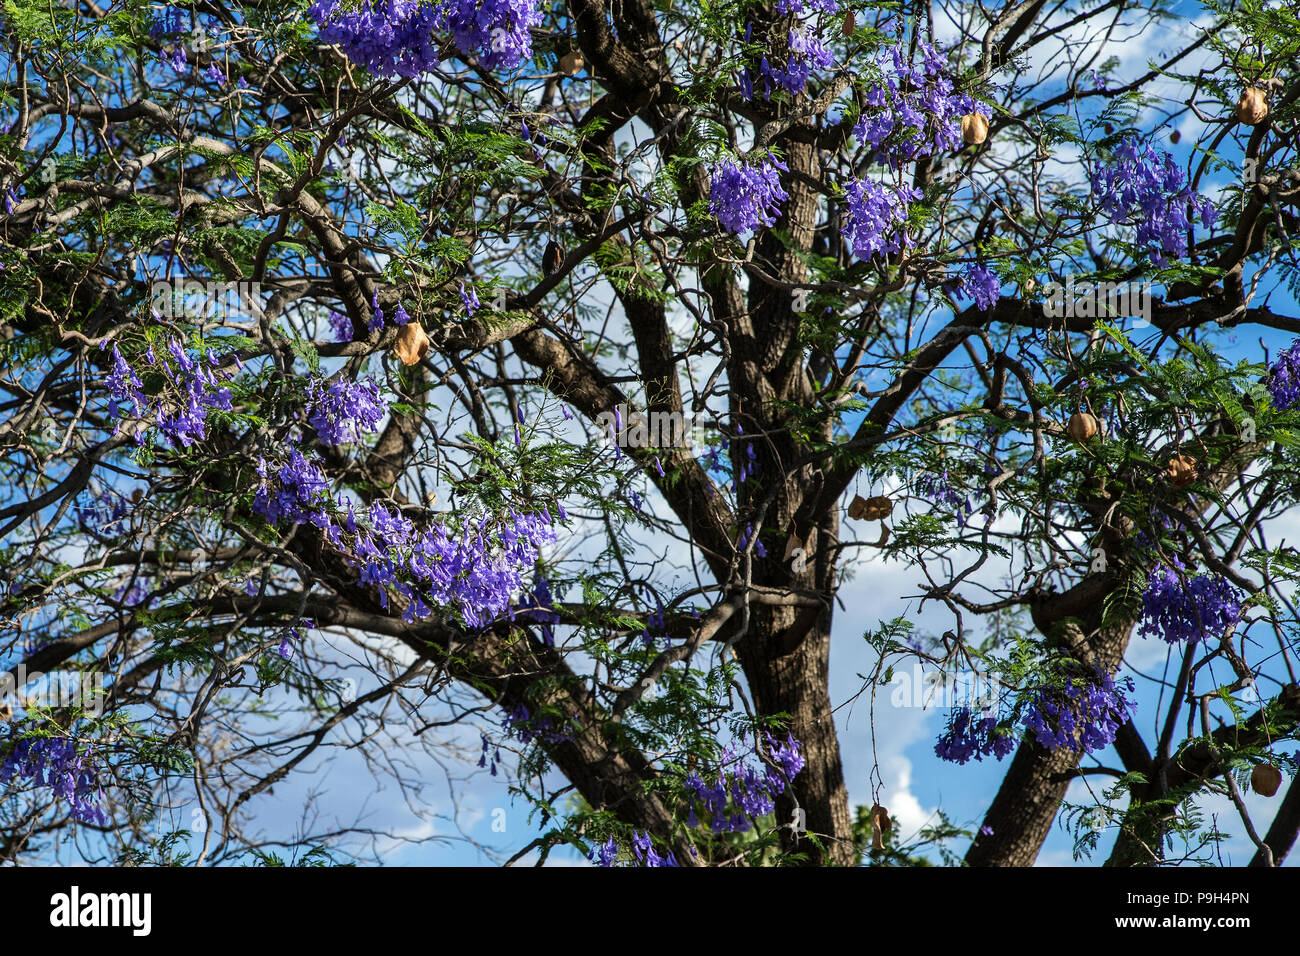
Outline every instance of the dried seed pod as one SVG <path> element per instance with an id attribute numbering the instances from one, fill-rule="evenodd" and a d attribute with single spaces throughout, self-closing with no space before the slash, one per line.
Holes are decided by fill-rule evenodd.
<path id="1" fill-rule="evenodd" d="M 400 327 L 394 347 L 394 352 L 403 364 L 408 366 L 416 364 L 423 360 L 430 351 L 430 340 L 418 321 L 413 320 Z"/>
<path id="2" fill-rule="evenodd" d="M 1181 132 L 1177 130 L 1173 130 L 1170 135 L 1170 139 L 1171 143 L 1176 144 L 1180 142 L 1181 138 Z"/>
<path id="3" fill-rule="evenodd" d="M 855 495 L 855 497 L 848 507 L 848 516 L 854 520 L 864 518 L 868 500 L 859 495 Z"/>
<path id="4" fill-rule="evenodd" d="M 847 37 L 854 33 L 856 28 L 856 21 L 854 11 L 850 10 L 846 14 L 843 21 L 843 34 Z"/>
<path id="5" fill-rule="evenodd" d="M 542 262 L 543 274 L 549 276 L 558 270 L 564 259 L 565 255 L 561 246 L 553 240 L 548 242 L 544 251 Z"/>
<path id="6" fill-rule="evenodd" d="M 1282 774 L 1277 767 L 1269 763 L 1257 765 L 1253 770 L 1251 776 L 1251 787 L 1258 794 L 1268 797 L 1272 797 L 1277 793 L 1282 781 Z"/>
<path id="7" fill-rule="evenodd" d="M 873 849 L 878 850 L 885 850 L 884 839 L 893 827 L 887 809 L 877 803 L 872 807 L 870 815 Z"/>
<path id="8" fill-rule="evenodd" d="M 575 76 L 582 71 L 585 65 L 585 61 L 582 55 L 576 51 L 571 51 L 563 56 L 559 62 L 559 67 L 560 71 L 569 76 Z"/>
<path id="9" fill-rule="evenodd" d="M 973 113 L 965 115 L 961 118 L 961 131 L 964 142 L 969 145 L 975 145 L 982 144 L 987 138 L 989 126 L 988 121 L 982 114 Z"/>
<path id="10" fill-rule="evenodd" d="M 1077 442 L 1084 444 L 1099 433 L 1099 426 L 1096 418 L 1089 413 L 1077 412 L 1071 416 L 1068 422 L 1067 430 L 1071 437 Z"/>
<path id="11" fill-rule="evenodd" d="M 1266 102 L 1266 95 L 1264 91 L 1255 87 L 1248 87 L 1243 92 L 1235 108 L 1234 114 L 1240 123 L 1253 127 L 1263 121 L 1269 115 L 1269 109 Z"/>
<path id="12" fill-rule="evenodd" d="M 791 534 L 788 538 L 783 561 L 787 561 L 791 559 L 795 551 L 802 548 L 802 544 L 797 535 Z"/>
<path id="13" fill-rule="evenodd" d="M 1170 459 L 1167 468 L 1167 472 L 1170 482 L 1176 487 L 1181 488 L 1187 486 L 1198 477 L 1198 465 L 1196 459 L 1186 454 L 1179 454 Z"/>
<path id="14" fill-rule="evenodd" d="M 132 491 L 131 496 L 132 503 L 139 503 L 143 497 L 143 490 L 138 488 Z"/>
<path id="15" fill-rule="evenodd" d="M 876 520 L 885 518 L 892 514 L 893 506 L 892 500 L 885 496 L 874 496 L 867 499 L 862 510 L 862 516 L 867 520 Z"/>

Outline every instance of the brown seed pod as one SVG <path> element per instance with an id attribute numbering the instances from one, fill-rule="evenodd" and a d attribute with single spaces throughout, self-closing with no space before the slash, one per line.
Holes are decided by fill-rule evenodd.
<path id="1" fill-rule="evenodd" d="M 418 321 L 413 320 L 400 327 L 394 347 L 394 352 L 402 363 L 408 366 L 417 364 L 426 357 L 430 349 L 430 340 Z"/>
<path id="2" fill-rule="evenodd" d="M 1175 144 L 1179 143 L 1181 139 L 1181 132 L 1177 130 L 1173 130 L 1170 135 L 1170 141 Z"/>
<path id="3" fill-rule="evenodd" d="M 885 518 L 892 514 L 893 506 L 892 500 L 885 496 L 874 496 L 867 499 L 862 509 L 862 516 L 867 520 L 876 520 Z"/>
<path id="4" fill-rule="evenodd" d="M 1076 412 L 1070 418 L 1067 425 L 1067 430 L 1070 436 L 1078 443 L 1085 444 L 1091 439 L 1098 434 L 1099 430 L 1098 422 L 1094 415 L 1084 412 Z"/>
<path id="5" fill-rule="evenodd" d="M 138 488 L 132 491 L 131 496 L 132 503 L 139 503 L 143 497 L 143 490 Z"/>
<path id="6" fill-rule="evenodd" d="M 856 21 L 854 12 L 851 10 L 847 12 L 843 21 L 843 34 L 847 37 L 854 33 L 856 28 Z"/>
<path id="7" fill-rule="evenodd" d="M 544 251 L 542 261 L 543 274 L 548 276 L 557 271 L 563 262 L 565 255 L 563 248 L 552 239 L 547 245 Z"/>
<path id="8" fill-rule="evenodd" d="M 1253 770 L 1251 776 L 1251 787 L 1258 794 L 1268 797 L 1272 797 L 1277 793 L 1282 781 L 1282 774 L 1277 767 L 1268 763 L 1257 765 Z"/>
<path id="9" fill-rule="evenodd" d="M 1171 483 L 1178 488 L 1186 487 L 1198 477 L 1198 465 L 1196 459 L 1186 454 L 1179 454 L 1170 459 L 1167 466 L 1167 474 Z"/>
<path id="10" fill-rule="evenodd" d="M 982 114 L 972 113 L 963 116 L 961 120 L 961 131 L 964 142 L 969 145 L 978 145 L 983 143 L 987 138 L 989 126 L 988 121 Z"/>
<path id="11" fill-rule="evenodd" d="M 571 51 L 560 58 L 559 65 L 560 71 L 569 76 L 575 76 L 582 71 L 585 65 L 585 61 L 582 55 L 576 51 Z"/>
<path id="12" fill-rule="evenodd" d="M 872 834 L 873 850 L 885 850 L 884 839 L 893 827 L 887 809 L 876 803 L 871 809 L 870 816 Z"/>
<path id="13" fill-rule="evenodd" d="M 1234 116 L 1244 125 L 1253 126 L 1257 125 L 1265 119 L 1270 112 L 1266 102 L 1266 95 L 1264 91 L 1255 87 L 1248 87 L 1243 92 L 1234 110 Z"/>

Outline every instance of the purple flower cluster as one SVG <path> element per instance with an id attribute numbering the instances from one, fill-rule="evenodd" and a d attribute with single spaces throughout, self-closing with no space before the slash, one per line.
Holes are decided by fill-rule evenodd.
<path id="1" fill-rule="evenodd" d="M 802 0 L 777 0 L 776 7 L 778 16 L 793 15 L 797 17 L 802 15 L 810 8 L 829 14 L 835 14 L 839 8 L 838 0 L 809 0 L 807 7 Z"/>
<path id="2" fill-rule="evenodd" d="M 255 493 L 252 510 L 274 525 L 285 519 L 293 524 L 310 523 L 323 529 L 332 525 L 326 506 L 333 504 L 328 494 L 329 484 L 316 461 L 307 459 L 297 449 L 291 449 L 287 460 L 276 470 L 265 458 L 259 459 L 257 470 L 261 480 Z"/>
<path id="3" fill-rule="evenodd" d="M 321 379 L 314 379 L 309 385 L 308 420 L 323 443 L 334 446 L 361 441 L 362 432 L 374 432 L 386 413 L 386 405 L 380 397 L 378 385 L 372 378 L 358 383 L 345 379 L 337 379 L 326 384 Z"/>
<path id="4" fill-rule="evenodd" d="M 990 755 L 1000 761 L 1016 747 L 1016 737 L 1006 726 L 999 730 L 1000 720 L 998 714 L 989 709 L 981 711 L 978 718 L 969 707 L 953 707 L 949 715 L 945 731 L 940 736 L 934 748 L 937 756 L 941 759 L 963 765 L 973 757 L 979 761 Z"/>
<path id="5" fill-rule="evenodd" d="M 533 0 L 364 0 L 356 9 L 342 10 L 339 0 L 315 0 L 309 11 L 318 26 L 322 42 L 340 45 L 348 57 L 377 76 L 413 78 L 436 67 L 440 59 L 434 32 L 448 31 L 461 54 L 475 55 L 487 70 L 516 70 L 532 56 L 531 29 L 541 24 L 541 11 Z"/>
<path id="6" fill-rule="evenodd" d="M 907 202 L 921 197 L 920 190 L 907 186 L 896 187 L 871 180 L 854 180 L 849 182 L 845 188 L 847 208 L 843 218 L 843 229 L 846 240 L 857 257 L 865 261 L 881 253 L 896 253 L 910 242 L 904 227 L 907 219 Z"/>
<path id="7" fill-rule="evenodd" d="M 207 360 L 191 358 L 177 340 L 168 340 L 168 350 L 175 362 L 178 371 L 173 372 L 171 363 L 163 363 L 164 371 L 176 391 L 174 400 L 163 403 L 158 415 L 159 429 L 174 442 L 186 447 L 206 437 L 206 417 L 212 409 L 230 410 L 232 406 L 230 390 L 221 385 L 213 368 L 218 364 L 215 354 L 209 350 Z"/>
<path id="8" fill-rule="evenodd" d="M 724 749 L 716 783 L 709 785 L 697 774 L 689 773 L 683 782 L 692 795 L 688 825 L 697 826 L 696 807 L 697 801 L 710 815 L 709 826 L 716 833 L 740 832 L 750 828 L 756 819 L 772 812 L 775 806 L 775 796 L 783 792 L 787 784 L 803 769 L 805 762 L 799 752 L 801 744 L 790 735 L 783 744 L 765 733 L 767 753 L 764 767 L 760 771 L 748 761 L 749 754 L 738 756 L 731 748 Z"/>
<path id="9" fill-rule="evenodd" d="M 736 236 L 756 229 L 761 225 L 770 227 L 777 221 L 780 205 L 789 195 L 781 186 L 778 171 L 789 171 L 786 165 L 775 158 L 752 166 L 729 161 L 714 166 L 711 170 L 709 211 L 717 217 L 723 228 Z"/>
<path id="10" fill-rule="evenodd" d="M 895 168 L 902 162 L 962 147 L 960 117 L 975 112 L 990 115 L 988 109 L 968 95 L 955 91 L 948 73 L 945 56 L 928 43 L 920 42 L 921 65 L 912 64 L 907 46 L 901 42 L 880 52 L 876 64 L 884 79 L 866 91 L 864 110 L 854 128 L 854 135 L 873 150 L 876 160 Z"/>
<path id="11" fill-rule="evenodd" d="M 1100 202 L 1101 210 L 1115 223 L 1136 224 L 1136 245 L 1148 250 L 1153 262 L 1161 266 L 1165 265 L 1167 256 L 1182 257 L 1187 252 L 1187 239 L 1191 226 L 1188 216 L 1189 206 L 1198 206 L 1202 224 L 1209 229 L 1217 219 L 1217 211 L 1208 199 L 1199 198 L 1186 184 L 1186 177 L 1171 155 L 1148 144 L 1144 146 L 1134 137 L 1127 137 L 1115 148 L 1110 164 L 1100 164 L 1094 169 L 1091 179 L 1093 196 Z"/>
<path id="12" fill-rule="evenodd" d="M 374 75 L 387 78 L 398 76 L 412 78 L 432 69 L 439 62 L 438 45 L 432 35 L 442 24 L 441 5 L 423 0 L 365 0 L 354 9 L 339 11 L 340 0 L 316 0 L 308 10 L 318 26 L 320 39 L 325 43 L 339 45 L 350 60 L 363 66 Z"/>
<path id="13" fill-rule="evenodd" d="M 637 863 L 644 867 L 677 867 L 680 866 L 673 853 L 669 851 L 666 856 L 660 855 L 654 848 L 648 834 L 634 831 L 633 842 L 633 849 Z"/>
<path id="14" fill-rule="evenodd" d="M 798 29 L 791 29 L 788 38 L 788 60 L 782 65 L 773 66 L 768 56 L 762 56 L 759 66 L 759 73 L 763 80 L 765 99 L 770 99 L 774 84 L 792 96 L 796 96 L 803 91 L 817 70 L 828 69 L 834 65 L 834 57 L 816 36 Z M 747 101 L 753 97 L 753 81 L 751 72 L 747 69 L 740 78 L 742 94 Z"/>
<path id="15" fill-rule="evenodd" d="M 16 725 L 10 724 L 6 740 L 0 740 L 0 784 L 9 785 L 16 777 L 38 786 L 46 786 L 71 806 L 74 820 L 106 827 L 109 821 L 100 804 L 103 799 L 103 792 L 99 782 L 97 765 L 89 754 L 79 753 L 76 741 L 69 737 L 38 737 L 22 736 Z"/>
<path id="16" fill-rule="evenodd" d="M 509 519 L 495 521 L 486 514 L 476 523 L 467 520 L 459 534 L 438 523 L 418 532 L 413 522 L 377 501 L 364 513 L 369 526 L 359 523 L 350 498 L 337 505 L 347 511 L 340 526 L 335 522 L 328 482 L 315 459 L 308 459 L 295 449 L 279 467 L 261 458 L 257 469 L 261 480 L 254 494 L 253 511 L 271 522 L 310 523 L 322 529 L 328 541 L 342 548 L 344 532 L 351 537 L 353 568 L 359 572 L 360 583 L 377 586 L 381 606 L 388 607 L 388 588 L 404 596 L 403 618 L 409 622 L 431 616 L 431 605 L 456 607 L 468 628 L 483 628 L 505 612 L 513 615 L 510 597 L 523 587 L 522 571 L 536 562 L 543 544 L 556 538 L 549 509 L 521 514 L 511 509 Z M 562 506 L 557 506 L 560 520 L 568 520 Z"/>
<path id="17" fill-rule="evenodd" d="M 1143 621 L 1139 632 L 1144 636 L 1159 636 L 1169 643 L 1194 643 L 1203 639 L 1218 638 L 1239 622 L 1242 616 L 1241 594 L 1230 582 L 1216 574 L 1203 574 L 1185 579 L 1183 565 L 1175 557 L 1173 566 L 1159 565 L 1151 571 L 1147 588 L 1143 596 Z"/>
<path id="18" fill-rule="evenodd" d="M 286 627 L 283 632 L 281 642 L 276 652 L 285 659 L 291 658 L 293 654 L 293 640 L 301 643 L 304 639 L 303 630 L 315 628 L 314 621 L 304 619 L 299 621 L 296 626 Z"/>
<path id="19" fill-rule="evenodd" d="M 1297 339 L 1287 350 L 1283 351 L 1269 368 L 1268 386 L 1274 406 L 1281 410 L 1287 410 L 1300 403 L 1300 339 Z"/>
<path id="20" fill-rule="evenodd" d="M 532 56 L 531 28 L 541 25 L 543 15 L 534 0 L 446 0 L 439 9 L 459 50 L 465 54 L 476 52 L 482 65 L 489 70 L 516 70 Z"/>
<path id="21" fill-rule="evenodd" d="M 343 343 L 350 342 L 353 337 L 353 327 L 350 319 L 346 314 L 330 309 L 328 316 L 329 322 L 337 342 Z"/>
<path id="22" fill-rule="evenodd" d="M 619 848 L 617 841 L 611 836 L 606 842 L 595 847 L 588 853 L 588 858 L 601 867 L 612 867 L 617 859 Z"/>
<path id="23" fill-rule="evenodd" d="M 213 409 L 230 410 L 232 406 L 231 392 L 221 382 L 229 376 L 217 370 L 218 360 L 210 349 L 204 357 L 191 357 L 179 341 L 172 339 L 167 342 L 167 352 L 173 360 L 159 362 L 151 345 L 144 358 L 150 364 L 161 368 L 172 388 L 158 400 L 157 420 L 160 430 L 174 443 L 187 447 L 206 437 L 206 418 Z M 139 376 L 113 344 L 113 367 L 106 379 L 109 394 L 108 411 L 110 418 L 120 419 L 128 406 L 136 416 L 144 415 L 148 405 Z"/>
<path id="24" fill-rule="evenodd" d="M 1132 679 L 1127 677 L 1118 682 L 1109 674 L 1098 674 L 1091 677 L 1072 675 L 1067 677 L 1063 686 L 1047 686 L 1037 691 L 1024 712 L 1023 721 L 1026 731 L 1033 733 L 1041 745 L 1050 750 L 1060 750 L 1096 752 L 1110 745 L 1136 705 L 1128 695 L 1134 690 Z"/>
<path id="25" fill-rule="evenodd" d="M 142 415 L 146 403 L 141 381 L 122 356 L 116 344 L 112 348 L 114 366 L 106 381 L 110 392 L 108 412 L 113 419 L 120 417 L 120 404 L 130 404 L 136 417 Z"/>
<path id="26" fill-rule="evenodd" d="M 991 309 L 1000 299 L 1000 280 L 994 271 L 982 263 L 976 263 L 968 267 L 959 287 L 959 294 L 974 298 L 977 308 L 984 312 Z"/>

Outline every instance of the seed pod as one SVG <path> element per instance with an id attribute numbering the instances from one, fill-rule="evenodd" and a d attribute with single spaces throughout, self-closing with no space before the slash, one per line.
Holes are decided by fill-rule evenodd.
<path id="1" fill-rule="evenodd" d="M 1173 130 L 1170 135 L 1170 139 L 1171 143 L 1176 144 L 1180 142 L 1181 138 L 1181 132 L 1178 130 Z"/>
<path id="2" fill-rule="evenodd" d="M 582 71 L 585 65 L 585 61 L 582 55 L 576 51 L 571 51 L 563 56 L 559 62 L 560 71 L 569 76 L 575 76 Z"/>
<path id="3" fill-rule="evenodd" d="M 801 549 L 802 545 L 797 535 L 791 534 L 788 538 L 783 561 L 787 561 L 791 559 L 795 551 Z"/>
<path id="4" fill-rule="evenodd" d="M 981 114 L 977 113 L 963 115 L 961 122 L 961 131 L 964 142 L 969 145 L 975 145 L 982 144 L 987 138 L 989 128 L 987 119 Z"/>
<path id="5" fill-rule="evenodd" d="M 847 12 L 843 21 L 843 34 L 847 37 L 854 33 L 856 28 L 856 21 L 854 11 L 851 10 Z"/>
<path id="6" fill-rule="evenodd" d="M 1089 413 L 1077 412 L 1070 417 L 1067 427 L 1067 431 L 1074 440 L 1081 444 L 1085 444 L 1092 438 L 1098 434 L 1099 426 L 1096 418 Z"/>
<path id="7" fill-rule="evenodd" d="M 893 503 L 891 499 L 885 496 L 874 496 L 866 500 L 861 515 L 867 520 L 876 520 L 886 518 L 892 513 Z"/>
<path id="8" fill-rule="evenodd" d="M 870 819 L 872 831 L 873 850 L 885 850 L 884 839 L 893 827 L 887 809 L 877 803 L 871 808 Z"/>
<path id="9" fill-rule="evenodd" d="M 1251 774 L 1251 787 L 1258 794 L 1268 797 L 1274 796 L 1280 787 L 1282 780 L 1282 774 L 1277 767 L 1269 763 L 1256 765 Z"/>
<path id="10" fill-rule="evenodd" d="M 1175 487 L 1180 488 L 1187 486 L 1198 477 L 1198 465 L 1196 459 L 1188 455 L 1180 454 L 1170 459 L 1167 468 L 1167 473 L 1170 481 Z"/>
<path id="11" fill-rule="evenodd" d="M 562 263 L 564 258 L 564 252 L 561 246 L 553 240 L 548 242 L 544 251 L 542 262 L 543 273 L 548 276 L 557 271 Z"/>
<path id="12" fill-rule="evenodd" d="M 417 364 L 426 357 L 430 349 L 430 340 L 418 321 L 413 320 L 400 327 L 394 347 L 394 352 L 403 364 L 408 366 Z"/>
<path id="13" fill-rule="evenodd" d="M 1266 102 L 1266 95 L 1264 91 L 1255 87 L 1248 87 L 1243 92 L 1235 108 L 1234 114 L 1240 123 L 1253 127 L 1263 121 L 1269 115 L 1269 109 Z"/>
<path id="14" fill-rule="evenodd" d="M 142 489 L 136 488 L 131 492 L 131 499 L 133 503 L 139 503 L 143 497 L 143 493 Z"/>
<path id="15" fill-rule="evenodd" d="M 868 501 L 860 495 L 855 495 L 855 497 L 848 507 L 848 516 L 853 519 L 862 519 L 865 515 Z"/>

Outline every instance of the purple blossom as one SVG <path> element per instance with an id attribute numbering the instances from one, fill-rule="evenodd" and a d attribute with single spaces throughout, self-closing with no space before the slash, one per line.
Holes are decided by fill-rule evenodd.
<path id="1" fill-rule="evenodd" d="M 1161 151 L 1130 136 L 1125 138 L 1115 149 L 1110 163 L 1097 165 L 1092 174 L 1092 195 L 1100 204 L 1101 211 L 1114 222 L 1136 225 L 1135 244 L 1148 251 L 1153 262 L 1163 267 L 1167 256 L 1182 257 L 1187 253 L 1187 237 L 1192 227 L 1188 217 L 1188 206 L 1195 205 L 1199 210 L 1202 224 L 1209 229 L 1217 219 L 1217 211 L 1209 200 L 1200 198 L 1186 184 L 1186 176 L 1169 153 Z"/>
<path id="2" fill-rule="evenodd" d="M 854 135 L 871 148 L 877 160 L 897 169 L 901 162 L 960 148 L 962 144 L 960 117 L 977 112 L 989 117 L 989 110 L 968 95 L 955 91 L 945 55 L 928 43 L 921 42 L 916 49 L 921 56 L 919 65 L 912 62 L 909 46 L 900 42 L 878 53 L 876 66 L 883 79 L 866 90 L 864 110 L 854 128 Z"/>
<path id="3" fill-rule="evenodd" d="M 308 10 L 318 27 L 321 42 L 340 46 L 349 59 L 363 66 L 375 76 L 413 78 L 434 68 L 439 63 L 438 44 L 433 35 L 443 24 L 442 5 L 424 0 L 364 0 L 356 9 L 340 10 L 340 0 L 316 0 Z"/>
<path id="4" fill-rule="evenodd" d="M 769 56 L 762 56 L 758 70 L 764 81 L 764 99 L 770 99 L 773 83 L 794 97 L 803 91 L 816 70 L 828 69 L 834 65 L 834 57 L 816 36 L 793 28 L 789 33 L 788 42 L 789 58 L 784 65 L 772 66 Z"/>
<path id="5" fill-rule="evenodd" d="M 16 724 L 12 723 L 7 727 L 7 737 L 0 740 L 0 783 L 8 787 L 17 778 L 38 787 L 48 786 L 56 797 L 70 804 L 73 818 L 81 822 L 107 826 L 110 821 L 100 805 L 104 797 L 96 762 L 88 752 L 79 752 L 76 739 L 65 736 L 45 737 L 25 736 Z"/>
<path id="6" fill-rule="evenodd" d="M 362 433 L 375 431 L 386 412 L 386 403 L 381 399 L 378 384 L 372 379 L 356 382 L 345 379 L 336 379 L 326 384 L 321 379 L 315 379 L 309 384 L 308 420 L 323 443 L 334 446 L 361 441 Z"/>
<path id="7" fill-rule="evenodd" d="M 786 164 L 774 159 L 746 166 L 729 160 L 711 168 L 709 209 L 718 219 L 723 228 L 736 236 L 756 229 L 761 225 L 771 227 L 777 220 L 781 203 L 788 198 L 788 194 L 781 186 L 778 171 L 788 171 Z"/>
<path id="8" fill-rule="evenodd" d="M 1274 406 L 1280 410 L 1287 410 L 1300 403 L 1300 339 L 1296 339 L 1288 349 L 1280 353 L 1276 361 L 1270 366 L 1267 386 L 1270 392 Z"/>
<path id="9" fill-rule="evenodd" d="M 343 343 L 352 341 L 353 335 L 353 327 L 350 319 L 346 314 L 330 309 L 328 316 L 329 322 L 337 342 Z"/>
<path id="10" fill-rule="evenodd" d="M 113 369 L 106 380 L 110 395 L 108 411 L 111 417 L 116 418 L 121 414 L 121 405 L 129 403 L 137 417 L 142 414 L 146 401 L 142 389 L 142 383 L 121 354 L 116 344 L 111 347 L 114 363 Z"/>
<path id="11" fill-rule="evenodd" d="M 230 390 L 220 383 L 209 363 L 195 362 L 176 339 L 168 340 L 168 351 L 176 366 L 175 372 L 170 364 L 164 362 L 164 371 L 174 387 L 173 395 L 161 405 L 158 415 L 158 427 L 172 442 L 188 448 L 196 441 L 206 438 L 206 419 L 209 412 L 215 409 L 230 411 L 233 407 Z"/>
<path id="12" fill-rule="evenodd" d="M 459 289 L 460 297 L 469 316 L 473 316 L 476 311 L 480 308 L 480 301 L 472 284 L 467 291 L 465 286 L 462 282 Z"/>
<path id="13" fill-rule="evenodd" d="M 896 253 L 911 242 L 904 228 L 907 218 L 907 203 L 921 196 L 920 190 L 907 186 L 896 187 L 871 180 L 851 180 L 845 188 L 847 207 L 843 223 L 844 236 L 856 256 L 865 261 L 881 253 Z"/>
<path id="14" fill-rule="evenodd" d="M 756 750 L 739 757 L 730 747 L 723 750 L 716 780 L 710 784 L 696 773 L 689 773 L 683 782 L 691 797 L 690 820 L 695 821 L 697 805 L 709 814 L 709 827 L 716 833 L 740 832 L 749 828 L 756 819 L 772 812 L 775 807 L 775 798 L 805 766 L 804 758 L 799 753 L 801 744 L 789 735 L 783 744 L 765 732 L 765 740 L 768 752 L 761 756 L 762 766 L 755 766 L 748 761 L 750 756 L 760 756 Z"/>
<path id="15" fill-rule="evenodd" d="M 950 711 L 946 727 L 935 746 L 935 753 L 941 759 L 963 765 L 972 758 L 981 761 L 988 755 L 1000 761 L 1016 747 L 1016 737 L 992 709 L 984 709 L 978 716 L 968 707 L 955 707 Z"/>
<path id="16" fill-rule="evenodd" d="M 1148 586 L 1143 596 L 1143 621 L 1139 632 L 1144 636 L 1159 636 L 1170 644 L 1191 642 L 1220 637 L 1242 619 L 1241 593 L 1224 578 L 1215 574 L 1202 574 L 1187 579 L 1180 561 L 1174 558 L 1175 567 L 1160 565 L 1151 571 Z"/>
<path id="17" fill-rule="evenodd" d="M 961 295 L 973 297 L 978 310 L 986 311 L 992 308 L 1000 298 L 1000 280 L 994 271 L 982 263 L 977 263 L 967 267 L 961 286 Z"/>
<path id="18" fill-rule="evenodd" d="M 444 0 L 438 10 L 461 54 L 476 54 L 484 67 L 489 70 L 515 71 L 532 56 L 531 28 L 541 26 L 542 14 L 535 0 Z"/>
<path id="19" fill-rule="evenodd" d="M 1022 719 L 1026 731 L 1034 734 L 1039 744 L 1050 750 L 1060 750 L 1096 752 L 1110 745 L 1136 705 L 1128 695 L 1133 691 L 1133 680 L 1127 677 L 1117 682 L 1110 674 L 1096 674 L 1091 676 L 1068 675 L 1062 685 L 1048 685 L 1037 691 L 1031 700 Z"/>
<path id="20" fill-rule="evenodd" d="M 606 842 L 595 847 L 589 853 L 588 858 L 602 867 L 611 867 L 617 859 L 619 848 L 614 838 L 610 837 Z"/>

